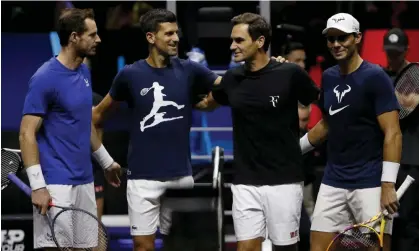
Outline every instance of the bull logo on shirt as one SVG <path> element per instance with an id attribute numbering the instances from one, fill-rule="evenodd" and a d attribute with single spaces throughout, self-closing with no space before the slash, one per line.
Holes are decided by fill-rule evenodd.
<path id="1" fill-rule="evenodd" d="M 338 102 L 338 103 L 342 103 L 341 102 L 346 93 L 349 93 L 351 91 L 351 87 L 349 85 L 345 85 L 347 86 L 347 89 L 343 90 L 343 92 L 339 92 L 337 89 L 338 87 L 337 85 L 333 90 L 336 95 Z"/>
<path id="2" fill-rule="evenodd" d="M 161 107 L 168 106 L 174 106 L 179 110 L 185 107 L 183 105 L 179 105 L 172 101 L 167 101 L 162 98 L 167 95 L 161 91 L 165 88 L 157 83 L 159 82 L 154 82 L 152 87 L 142 89 L 140 93 L 143 97 L 153 88 L 154 99 L 153 106 L 149 114 L 143 118 L 143 119 L 140 123 L 140 128 L 142 132 L 147 128 L 152 127 L 163 122 L 179 119 L 183 118 L 183 116 L 165 118 L 166 112 L 158 112 Z M 154 121 L 149 125 L 145 125 L 146 121 L 154 117 Z"/>

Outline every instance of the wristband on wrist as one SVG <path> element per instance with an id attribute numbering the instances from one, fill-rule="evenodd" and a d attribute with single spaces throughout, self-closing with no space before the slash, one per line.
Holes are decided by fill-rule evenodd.
<path id="1" fill-rule="evenodd" d="M 315 147 L 309 142 L 308 137 L 308 133 L 307 133 L 301 138 L 300 139 L 300 146 L 302 153 L 303 154 L 304 154 L 314 149 Z"/>
<path id="2" fill-rule="evenodd" d="M 387 161 L 383 161 L 382 174 L 381 181 L 384 182 L 389 182 L 396 183 L 398 172 L 400 165 L 399 163 L 391 162 Z"/>
<path id="3" fill-rule="evenodd" d="M 104 170 L 108 168 L 112 165 L 114 161 L 112 157 L 109 154 L 106 149 L 102 144 L 96 151 L 92 153 L 92 154 L 96 160 L 99 164 Z"/>
<path id="4" fill-rule="evenodd" d="M 29 180 L 31 189 L 34 190 L 35 190 L 46 187 L 46 185 L 42 171 L 41 167 L 38 163 L 37 165 L 29 166 L 31 167 L 26 168 L 26 172 Z"/>

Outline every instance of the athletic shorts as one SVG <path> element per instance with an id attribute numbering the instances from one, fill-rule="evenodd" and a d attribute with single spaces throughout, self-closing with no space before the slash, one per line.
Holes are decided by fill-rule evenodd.
<path id="1" fill-rule="evenodd" d="M 131 236 L 138 236 L 151 235 L 157 232 L 157 227 L 159 226 L 160 233 L 168 236 L 171 224 L 171 210 L 164 204 L 164 194 L 167 189 L 186 188 L 192 188 L 194 184 L 193 176 L 186 176 L 167 181 L 145 180 L 140 179 L 135 181 L 131 179 L 127 181 L 127 190 L 128 212 L 130 222 Z"/>
<path id="2" fill-rule="evenodd" d="M 232 213 L 236 238 L 240 241 L 255 239 L 260 237 L 264 238 L 268 237 L 275 246 L 283 246 L 295 244 L 299 241 L 299 229 L 303 196 L 303 182 L 298 183 L 269 186 L 232 185 L 233 200 Z"/>
<path id="3" fill-rule="evenodd" d="M 72 185 L 48 185 L 47 188 L 52 198 L 52 202 L 57 205 L 67 207 L 74 207 L 86 210 L 87 211 L 96 216 L 97 212 L 93 182 L 88 184 L 74 186 Z M 80 241 L 76 244 L 70 244 L 75 248 L 84 248 L 95 247 L 97 244 L 97 238 L 92 238 L 92 234 L 97 236 L 97 222 L 90 217 L 86 217 L 86 219 L 75 219 L 79 223 L 74 225 L 70 214 L 64 213 L 56 219 L 58 223 L 56 226 L 63 227 L 65 232 L 67 233 L 71 232 L 75 234 L 74 238 Z M 39 213 L 39 210 L 34 207 L 33 213 L 34 233 L 34 249 L 52 247 L 56 247 L 55 243 L 54 243 L 47 218 Z M 47 212 L 51 219 L 63 209 L 53 207 Z M 56 237 L 58 241 L 64 238 L 60 238 L 58 229 L 56 232 Z M 58 242 L 62 245 L 66 246 L 69 244 Z"/>
<path id="4" fill-rule="evenodd" d="M 340 232 L 347 227 L 356 223 L 360 223 L 369 219 L 381 211 L 380 198 L 381 200 L 381 187 L 351 190 L 339 188 L 337 188 L 323 184 L 321 184 L 318 194 L 313 215 L 311 230 L 314 231 L 336 233 Z M 386 220 L 385 233 L 390 234 L 392 233 L 392 220 Z M 374 226 L 377 231 L 381 228 L 379 223 Z"/>

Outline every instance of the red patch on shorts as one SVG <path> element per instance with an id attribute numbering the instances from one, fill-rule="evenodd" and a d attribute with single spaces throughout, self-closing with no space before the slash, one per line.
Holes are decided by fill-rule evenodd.
<path id="1" fill-rule="evenodd" d="M 290 237 L 293 238 L 298 236 L 298 230 L 297 230 L 293 232 L 290 232 Z"/>

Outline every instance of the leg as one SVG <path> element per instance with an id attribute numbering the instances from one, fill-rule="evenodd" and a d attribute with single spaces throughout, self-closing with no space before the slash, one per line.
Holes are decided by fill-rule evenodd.
<path id="1" fill-rule="evenodd" d="M 185 106 L 183 105 L 179 105 L 176 103 L 172 101 L 166 101 L 164 100 L 160 102 L 160 106 L 168 106 L 170 105 L 176 107 L 178 110 L 183 108 Z"/>
<path id="2" fill-rule="evenodd" d="M 343 230 L 346 227 L 350 225 L 350 218 L 351 220 L 349 209 L 347 206 L 347 189 L 336 188 L 321 183 L 313 215 L 310 239 L 311 237 L 311 244 L 310 251 L 326 251 L 330 243 L 338 232 Z"/>
<path id="3" fill-rule="evenodd" d="M 148 180 L 128 180 L 127 187 L 128 212 L 131 226 L 131 235 L 133 236 L 134 246 L 134 251 L 150 251 L 154 250 L 155 235 L 157 228 L 160 215 L 160 198 L 163 194 L 165 190 L 164 186 L 164 182 Z"/>
<path id="4" fill-rule="evenodd" d="M 232 214 L 234 226 L 235 234 L 238 242 L 237 247 L 237 251 L 261 251 L 262 243 L 266 236 L 266 221 L 262 206 L 262 198 L 258 187 L 243 185 L 232 185 L 231 190 L 232 190 L 233 198 Z"/>
<path id="5" fill-rule="evenodd" d="M 275 250 L 284 251 L 298 251 L 299 229 L 303 199 L 303 182 L 298 182 L 300 183 L 287 184 L 272 186 L 265 186 L 261 187 L 264 211 L 267 219 L 267 226 L 269 239 L 270 239 L 275 247 Z"/>
<path id="6" fill-rule="evenodd" d="M 349 198 L 348 204 L 357 224 L 358 223 L 368 220 L 381 211 L 381 202 L 380 204 L 381 196 L 381 187 L 374 187 L 376 188 L 357 189 L 349 193 L 348 200 Z M 391 246 L 392 225 L 394 221 L 387 219 L 384 231 L 384 250 L 390 250 Z M 378 221 L 374 227 L 379 234 L 380 230 L 380 225 Z"/>
<path id="7" fill-rule="evenodd" d="M 310 218 L 307 212 L 305 207 L 302 207 L 301 210 L 301 216 L 299 228 L 300 240 L 298 247 L 299 250 L 302 251 L 308 251 L 310 248 L 310 227 L 311 225 Z"/>
<path id="8" fill-rule="evenodd" d="M 95 170 L 94 173 L 94 184 L 95 194 L 97 209 L 97 216 L 100 221 L 102 216 L 103 215 L 104 203 L 104 175 L 103 170 Z"/>
<path id="9" fill-rule="evenodd" d="M 33 211 L 34 237 L 34 249 L 54 250 L 58 250 L 55 243 L 52 238 L 52 234 L 46 216 L 40 215 L 38 210 L 34 206 Z M 52 202 L 64 206 L 69 206 L 73 203 L 71 193 L 72 186 L 66 185 L 48 185 L 47 188 L 52 198 Z M 53 207 L 48 210 L 48 215 L 52 218 L 59 212 L 62 210 L 57 208 Z M 69 226 L 70 224 L 69 222 L 65 222 L 62 224 Z M 71 229 L 66 231 L 67 233 L 68 231 L 72 232 Z M 57 220 L 58 223 L 58 217 Z"/>

